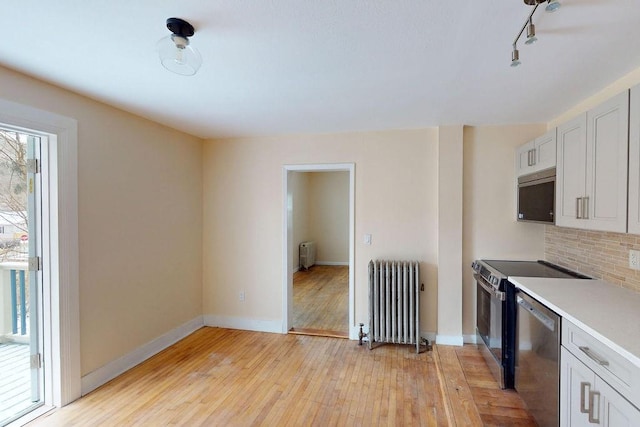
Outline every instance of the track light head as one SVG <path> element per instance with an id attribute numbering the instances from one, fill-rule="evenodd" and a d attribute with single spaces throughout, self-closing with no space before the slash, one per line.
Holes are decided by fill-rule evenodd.
<path id="1" fill-rule="evenodd" d="M 558 10 L 561 6 L 561 3 L 558 1 L 560 0 L 549 0 L 547 1 L 548 3 L 546 7 L 545 6 L 545 11 L 548 12 L 554 12 Z"/>
<path id="2" fill-rule="evenodd" d="M 520 65 L 521 63 L 519 60 L 519 53 L 518 49 L 514 46 L 512 53 L 512 56 L 511 67 L 516 67 Z"/>
<path id="3" fill-rule="evenodd" d="M 527 27 L 527 38 L 525 42 L 525 44 L 529 45 L 532 44 L 537 41 L 537 39 L 535 31 L 535 25 L 531 22 L 533 21 L 529 21 L 529 23 Z"/>

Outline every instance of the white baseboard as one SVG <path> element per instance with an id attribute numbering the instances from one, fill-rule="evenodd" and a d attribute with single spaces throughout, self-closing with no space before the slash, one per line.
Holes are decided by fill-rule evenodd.
<path id="1" fill-rule="evenodd" d="M 315 265 L 328 266 L 349 266 L 349 262 L 342 262 L 324 261 L 316 261 Z"/>
<path id="2" fill-rule="evenodd" d="M 476 334 L 473 334 L 469 335 L 463 335 L 463 339 L 465 344 L 477 344 L 477 338 L 478 338 Z"/>
<path id="3" fill-rule="evenodd" d="M 464 340 L 462 335 L 456 336 L 441 335 L 437 335 L 436 338 L 436 344 L 443 345 L 461 346 L 464 344 Z"/>
<path id="4" fill-rule="evenodd" d="M 189 335 L 204 326 L 203 316 L 199 316 L 194 319 L 139 347 L 135 350 L 109 363 L 82 377 L 81 382 L 81 393 L 83 396 L 130 369 Z"/>
<path id="5" fill-rule="evenodd" d="M 283 333 L 282 319 L 274 320 L 266 320 L 247 318 L 211 315 L 204 315 L 204 325 L 206 326 L 245 330 L 275 333 Z"/>

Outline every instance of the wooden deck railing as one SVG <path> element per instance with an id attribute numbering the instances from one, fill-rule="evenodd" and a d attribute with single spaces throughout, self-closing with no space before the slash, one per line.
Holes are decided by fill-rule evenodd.
<path id="1" fill-rule="evenodd" d="M 5 336 L 9 334 L 25 336 L 28 334 L 28 323 L 27 321 L 29 313 L 28 284 L 28 277 L 26 273 L 28 266 L 27 262 L 5 262 L 0 264 L 0 336 Z"/>

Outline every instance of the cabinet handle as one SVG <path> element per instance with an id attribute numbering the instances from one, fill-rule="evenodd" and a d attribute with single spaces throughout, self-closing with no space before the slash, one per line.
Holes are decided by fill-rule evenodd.
<path id="1" fill-rule="evenodd" d="M 531 150 L 532 156 L 532 165 L 536 165 L 537 162 L 536 157 L 536 150 L 535 148 Z"/>
<path id="2" fill-rule="evenodd" d="M 590 391 L 589 394 L 590 409 L 589 410 L 589 422 L 593 424 L 600 424 L 600 416 L 599 412 L 600 400 L 600 393 L 595 391 Z M 593 414 L 597 412 L 597 416 Z M 597 397 L 597 403 L 595 402 Z"/>
<path id="3" fill-rule="evenodd" d="M 580 385 L 580 412 L 583 413 L 590 413 L 590 409 L 585 404 L 589 402 L 586 399 L 586 395 L 590 393 L 591 384 L 587 382 L 581 382 Z"/>
<path id="4" fill-rule="evenodd" d="M 584 197 L 583 200 L 583 219 L 589 219 L 589 197 Z"/>
<path id="5" fill-rule="evenodd" d="M 528 157 L 527 164 L 528 166 L 532 166 L 531 159 L 531 150 L 528 150 L 527 155 L 528 153 Z"/>
<path id="6" fill-rule="evenodd" d="M 579 349 L 591 359 L 601 366 L 609 366 L 609 362 L 594 352 L 589 347 L 585 346 L 579 346 Z"/>
<path id="7" fill-rule="evenodd" d="M 576 219 L 582 219 L 582 208 L 583 206 L 581 197 L 577 197 L 579 198 L 576 198 Z"/>

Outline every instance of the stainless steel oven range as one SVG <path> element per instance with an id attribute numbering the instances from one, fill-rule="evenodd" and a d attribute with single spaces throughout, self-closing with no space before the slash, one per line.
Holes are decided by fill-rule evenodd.
<path id="1" fill-rule="evenodd" d="M 515 367 L 517 306 L 514 292 L 507 292 L 508 277 L 586 278 L 587 277 L 547 262 L 543 261 L 476 260 L 472 265 L 476 282 L 477 296 L 476 331 L 480 347 L 489 367 L 501 388 L 514 388 Z"/>

